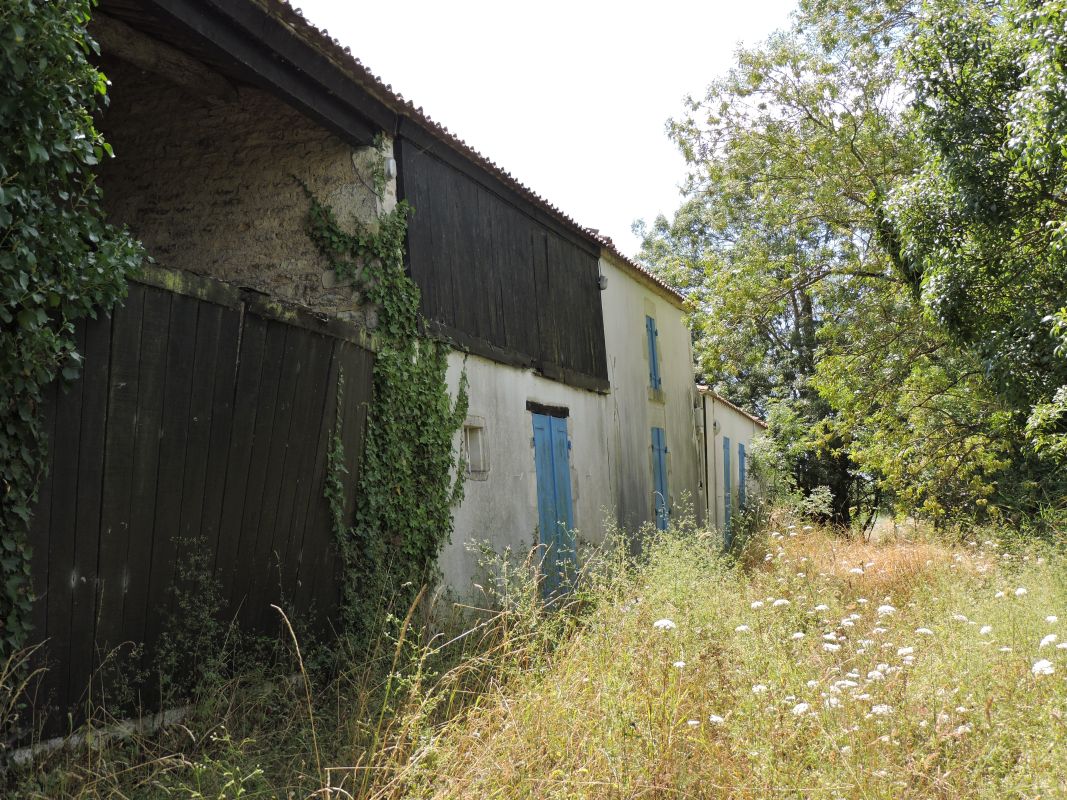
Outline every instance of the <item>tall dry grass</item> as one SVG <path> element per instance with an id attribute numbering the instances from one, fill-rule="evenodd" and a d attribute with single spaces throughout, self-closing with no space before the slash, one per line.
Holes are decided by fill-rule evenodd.
<path id="1" fill-rule="evenodd" d="M 41 771 L 19 775 L 18 797 L 365 798 L 1026 798 L 1067 796 L 1067 658 L 1059 618 L 1067 622 L 1067 562 L 1059 552 L 1030 545 L 1006 550 L 995 531 L 952 542 L 916 527 L 872 541 L 845 540 L 801 523 L 775 520 L 778 527 L 755 535 L 738 559 L 724 559 L 717 536 L 690 530 L 654 537 L 638 562 L 612 552 L 593 560 L 576 595 L 549 613 L 540 606 L 528 566 L 512 570 L 504 560 L 481 601 L 464 609 L 461 627 L 427 628 L 417 608 L 399 618 L 370 654 L 340 650 L 329 668 L 299 665 L 205 690 L 183 722 L 150 736 L 102 743 L 90 758 L 84 748 L 52 755 Z"/>

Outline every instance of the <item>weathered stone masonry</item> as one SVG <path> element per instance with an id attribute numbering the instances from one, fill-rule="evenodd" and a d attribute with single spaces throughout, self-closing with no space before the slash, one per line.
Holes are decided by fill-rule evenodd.
<path id="1" fill-rule="evenodd" d="M 251 288 L 373 326 L 349 288 L 329 288 L 331 275 L 324 273 L 325 263 L 304 232 L 308 203 L 300 182 L 333 207 L 341 223 L 370 222 L 395 203 L 395 183 L 390 182 L 383 201 L 374 195 L 371 167 L 381 157 L 369 148 L 354 149 L 266 92 L 241 86 L 235 103 L 211 104 L 157 76 L 115 59 L 102 65 L 112 84 L 110 105 L 100 123 L 116 153 L 100 170 L 106 206 L 113 221 L 127 224 L 160 266 L 181 269 Z"/>

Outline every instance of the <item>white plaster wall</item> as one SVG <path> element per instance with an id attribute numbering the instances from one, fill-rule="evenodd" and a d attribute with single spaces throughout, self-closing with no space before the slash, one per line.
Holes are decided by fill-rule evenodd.
<path id="1" fill-rule="evenodd" d="M 601 259 L 601 272 L 608 277 L 607 289 L 602 293 L 609 378 L 612 388 L 612 430 L 618 454 L 616 485 L 620 524 L 628 530 L 654 518 L 651 440 L 651 427 L 662 427 L 666 432 L 668 451 L 668 487 L 672 515 L 677 515 L 686 504 L 702 519 L 700 454 L 695 422 L 696 399 L 690 337 L 683 310 L 660 289 L 634 275 L 631 269 L 608 255 Z M 657 320 L 662 391 L 650 392 L 647 338 L 645 323 L 646 314 Z"/>
<path id="2" fill-rule="evenodd" d="M 664 427 L 668 439 L 668 482 L 672 512 L 677 513 L 686 495 L 697 512 L 702 513 L 700 454 L 695 423 L 695 394 L 689 336 L 681 309 L 622 265 L 602 258 L 601 269 L 609 281 L 602 295 L 610 392 L 604 394 L 573 388 L 532 373 L 475 356 L 453 353 L 449 360 L 449 382 L 454 395 L 465 366 L 469 393 L 469 416 L 483 419 L 491 469 L 485 479 L 466 481 L 464 499 L 454 514 L 454 534 L 438 560 L 446 586 L 461 597 L 472 592 L 472 581 L 481 580 L 477 554 L 470 550 L 471 542 L 488 541 L 498 554 L 508 547 L 520 558 L 536 546 L 538 517 L 531 413 L 525 409 L 528 401 L 567 408 L 574 516 L 579 546 L 600 543 L 609 527 L 616 525 L 632 531 L 654 518 L 651 446 L 651 427 Z M 645 314 L 655 315 L 659 332 L 662 390 L 658 395 L 650 394 Z"/>
<path id="3" fill-rule="evenodd" d="M 730 438 L 731 464 L 732 509 L 737 510 L 739 475 L 738 443 L 743 443 L 750 459 L 753 441 L 764 433 L 764 428 L 745 415 L 719 401 L 712 395 L 704 395 L 703 400 L 706 417 L 705 440 L 708 487 L 715 490 L 708 498 L 708 517 L 720 531 L 725 528 L 725 502 L 723 456 L 723 437 Z"/>
<path id="4" fill-rule="evenodd" d="M 531 412 L 526 409 L 527 401 L 568 408 L 567 429 L 572 445 L 570 456 L 572 496 L 578 543 L 599 543 L 604 538 L 604 519 L 614 515 L 611 471 L 614 459 L 609 445 L 608 396 L 571 387 L 544 378 L 531 371 L 510 367 L 477 356 L 452 353 L 449 358 L 449 384 L 454 396 L 464 367 L 468 378 L 469 406 L 468 414 L 485 420 L 484 440 L 489 452 L 490 468 L 485 480 L 467 480 L 464 499 L 454 514 L 454 530 L 451 542 L 443 550 L 439 562 L 445 585 L 462 597 L 470 592 L 472 581 L 479 580 L 478 556 L 468 548 L 472 542 L 489 540 L 494 551 L 500 553 L 508 546 L 520 558 L 537 545 L 538 516 Z"/>

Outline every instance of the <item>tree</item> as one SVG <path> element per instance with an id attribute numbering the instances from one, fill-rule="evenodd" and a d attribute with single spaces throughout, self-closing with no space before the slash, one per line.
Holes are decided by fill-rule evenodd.
<path id="1" fill-rule="evenodd" d="M 834 492 L 834 519 L 844 523 L 867 490 L 865 477 L 848 450 L 848 433 L 835 423 L 835 412 L 814 384 L 824 352 L 823 329 L 849 310 L 880 307 L 905 291 L 906 284 L 881 246 L 885 220 L 885 200 L 894 182 L 913 168 L 901 113 L 901 90 L 890 48 L 901 20 L 908 17 L 906 3 L 867 8 L 861 35 L 841 6 L 831 15 L 825 2 L 804 4 L 792 30 L 773 35 L 763 46 L 739 51 L 737 65 L 699 100 L 688 99 L 685 116 L 669 123 L 669 132 L 690 164 L 686 199 L 672 223 L 660 218 L 646 234 L 642 257 L 665 278 L 681 284 L 698 308 L 693 317 L 700 370 L 720 390 L 757 412 L 787 421 L 796 436 L 802 419 L 802 447 L 795 453 L 799 485 L 806 490 L 828 484 Z"/>
<path id="2" fill-rule="evenodd" d="M 105 97 L 106 79 L 87 59 L 93 45 L 86 35 L 90 6 L 88 0 L 43 3 L 30 0 L 9 0 L 0 6 L 0 311 L 0 660 L 27 641 L 31 595 L 28 527 L 44 462 L 45 438 L 41 425 L 43 389 L 60 374 L 69 379 L 78 376 L 81 358 L 73 336 L 75 320 L 105 311 L 125 292 L 124 275 L 139 265 L 142 251 L 127 233 L 104 223 L 93 168 L 112 152 L 94 126 L 92 112 Z"/>
<path id="3" fill-rule="evenodd" d="M 930 136 L 924 91 L 901 66 L 898 53 L 905 48 L 930 69 L 941 61 L 936 53 L 921 61 L 929 20 L 964 18 L 944 9 L 919 15 L 917 2 L 806 0 L 790 30 L 773 35 L 763 46 L 740 51 L 735 68 L 668 128 L 691 166 L 685 202 L 672 223 L 660 218 L 646 235 L 643 257 L 667 279 L 681 282 L 697 307 L 693 320 L 701 369 L 722 390 L 790 431 L 799 484 L 809 492 L 818 482 L 832 486 L 836 520 L 847 521 L 852 507 L 886 496 L 900 508 L 941 519 L 952 513 L 985 514 L 1001 506 L 1032 507 L 1043 491 L 1042 470 L 1024 436 L 1017 388 L 1040 384 L 1043 398 L 1058 379 L 1047 371 L 1052 342 L 1031 315 L 1003 316 L 1011 301 L 986 302 L 987 310 L 1001 314 L 965 329 L 952 322 L 983 308 L 978 298 L 945 281 L 944 242 L 922 249 L 923 236 L 953 229 L 930 216 L 931 203 L 948 214 L 956 208 L 942 187 L 914 182 L 927 173 Z M 1007 368 L 1023 342 L 1033 343 L 1024 377 L 993 370 L 991 356 L 1000 353 Z M 1063 271 L 1044 279 L 1046 296 L 1062 290 Z M 1016 350 L 983 347 L 996 332 Z M 1005 290 L 1025 288 L 1032 276 L 1008 278 Z M 1049 380 L 1030 377 L 1040 364 Z M 913 186 L 914 208 L 901 186 Z M 1006 68 L 986 65 L 998 76 Z M 960 144 L 943 143 L 947 154 Z"/>
<path id="4" fill-rule="evenodd" d="M 904 72 L 915 100 L 917 143 L 923 153 L 922 168 L 895 192 L 890 213 L 903 245 L 898 259 L 916 277 L 915 287 L 939 324 L 962 347 L 972 350 L 983 364 L 997 393 L 1024 417 L 1036 403 L 1047 402 L 1067 380 L 1067 361 L 1054 354 L 1057 343 L 1046 320 L 1067 298 L 1067 70 L 1067 2 L 984 2 L 940 0 L 926 7 L 903 59 Z"/>

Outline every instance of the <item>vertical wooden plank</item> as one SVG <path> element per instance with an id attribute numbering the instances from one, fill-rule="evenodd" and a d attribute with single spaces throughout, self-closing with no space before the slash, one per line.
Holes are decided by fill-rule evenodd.
<path id="1" fill-rule="evenodd" d="M 163 290 L 145 286 L 141 331 L 141 349 L 138 377 L 137 419 L 135 437 L 129 537 L 123 582 L 126 587 L 123 603 L 123 638 L 138 642 L 143 641 L 148 604 L 152 546 L 155 533 L 155 511 L 164 392 L 172 294 Z"/>
<path id="2" fill-rule="evenodd" d="M 442 321 L 459 326 L 469 325 L 470 308 L 463 294 L 458 271 L 470 266 L 457 263 L 456 252 L 457 237 L 456 210 L 456 198 L 454 181 L 448 179 L 447 169 L 435 159 L 427 157 L 427 192 L 433 203 L 433 221 L 432 238 L 434 273 L 433 288 L 435 305 L 440 311 Z"/>
<path id="3" fill-rule="evenodd" d="M 286 604 L 294 614 L 303 616 L 306 610 L 297 607 L 298 579 L 308 505 L 312 487 L 326 398 L 331 388 L 327 383 L 330 371 L 331 341 L 326 336 L 312 335 L 304 375 L 301 380 L 291 428 L 290 446 L 282 484 L 293 488 L 283 499 L 291 500 L 280 505 L 275 535 L 275 549 L 281 556 L 280 581 Z M 321 495 L 321 487 L 316 488 Z"/>
<path id="4" fill-rule="evenodd" d="M 33 641 L 40 642 L 47 638 L 47 613 L 52 491 L 56 448 L 55 427 L 61 382 L 55 379 L 43 392 L 41 413 L 44 421 L 42 427 L 47 449 L 30 528 L 29 541 L 33 550 L 31 564 L 32 581 L 34 598 L 32 615 Z M 36 666 L 44 666 L 44 658 Z"/>
<path id="5" fill-rule="evenodd" d="M 179 507 L 178 544 L 176 551 L 176 563 L 188 562 L 195 557 L 198 563 L 203 559 L 205 546 L 202 525 L 214 401 L 214 383 L 217 371 L 216 362 L 223 308 L 210 302 L 200 302 L 197 316 L 192 367 L 191 392 L 186 429 L 185 454 Z M 214 548 L 207 562 L 208 569 L 213 568 Z M 194 546 L 197 552 L 190 551 Z"/>
<path id="6" fill-rule="evenodd" d="M 149 613 L 146 619 L 145 638 L 146 649 L 151 650 L 163 632 L 172 598 L 177 566 L 178 540 L 186 448 L 188 439 L 197 321 L 201 301 L 181 295 L 173 295 L 167 349 L 164 403 L 159 439 L 158 480 L 156 486 L 154 533 L 151 555 L 148 600 Z"/>
<path id="7" fill-rule="evenodd" d="M 240 567 L 238 556 L 241 550 L 242 522 L 252 456 L 252 447 L 259 410 L 260 387 L 266 347 L 267 322 L 261 318 L 246 313 L 243 317 L 240 350 L 240 364 L 238 369 L 233 404 L 234 410 L 215 566 L 215 576 L 220 585 L 223 597 L 230 601 L 224 614 L 233 619 L 241 598 L 236 596 L 236 585 Z"/>
<path id="8" fill-rule="evenodd" d="M 41 693 L 64 711 L 69 705 L 69 649 L 74 576 L 76 515 L 77 507 L 83 381 L 79 379 L 68 385 L 62 385 L 57 400 L 54 437 L 52 490 L 50 518 L 47 629 L 51 667 L 42 682 Z M 85 323 L 77 325 L 75 336 L 77 349 L 84 354 Z"/>
<path id="9" fill-rule="evenodd" d="M 31 565 L 34 598 L 32 616 L 33 632 L 31 641 L 46 644 L 37 651 L 30 668 L 46 670 L 28 687 L 27 696 L 33 704 L 34 726 L 42 724 L 47 719 L 49 692 L 53 693 L 57 683 L 50 683 L 48 669 L 54 662 L 55 655 L 53 643 L 48 640 L 48 613 L 52 518 L 53 479 L 56 460 L 56 421 L 60 396 L 60 380 L 54 380 L 44 391 L 42 413 L 44 417 L 43 431 L 47 437 L 47 455 L 44 461 L 45 472 L 42 476 L 30 531 L 30 543 L 33 549 Z"/>
<path id="10" fill-rule="evenodd" d="M 218 579 L 217 560 L 221 540 L 223 507 L 227 483 L 230 446 L 234 423 L 234 402 L 237 389 L 238 363 L 238 349 L 240 344 L 242 316 L 238 309 L 224 308 L 222 312 L 217 344 L 209 451 L 202 511 L 202 528 L 207 557 L 214 576 Z"/>
<path id="11" fill-rule="evenodd" d="M 412 278 L 420 288 L 422 312 L 427 319 L 443 320 L 435 285 L 439 278 L 436 271 L 436 259 L 433 244 L 433 230 L 435 223 L 435 212 L 432 194 L 429 190 L 424 164 L 428 158 L 414 146 L 406 146 L 404 152 L 406 181 L 411 191 L 409 201 L 414 209 L 408 228 L 408 260 Z"/>
<path id="12" fill-rule="evenodd" d="M 87 321 L 84 355 L 81 432 L 74 553 L 71 632 L 69 652 L 70 670 L 68 690 L 71 697 L 77 699 L 85 696 L 94 667 L 94 643 L 98 560 L 108 401 L 111 322 L 109 316 Z"/>
<path id="13" fill-rule="evenodd" d="M 339 355 L 340 365 L 346 377 L 341 434 L 344 452 L 344 463 L 347 471 L 342 480 L 344 496 L 344 518 L 349 521 L 353 520 L 357 502 L 356 490 L 359 484 L 362 449 L 371 376 L 369 353 L 347 342 L 342 342 Z M 340 592 L 338 579 L 341 575 L 339 554 L 330 533 L 327 545 L 321 548 L 323 559 L 314 576 L 315 589 L 312 601 L 326 619 L 335 619 L 339 608 Z"/>
<path id="14" fill-rule="evenodd" d="M 278 399 L 278 389 L 283 367 L 287 326 L 281 323 L 268 321 L 259 390 L 255 402 L 257 407 L 247 482 L 243 501 L 239 544 L 233 576 L 231 607 L 240 609 L 239 616 L 242 625 L 251 626 L 257 609 L 249 609 L 248 597 L 254 575 L 251 567 L 263 532 L 261 526 L 265 496 L 266 477 L 274 429 L 274 417 Z"/>
<path id="15" fill-rule="evenodd" d="M 500 310 L 500 272 L 503 267 L 503 249 L 506 242 L 506 230 L 502 229 L 501 207 L 498 198 L 483 187 L 473 185 L 474 197 L 468 204 L 468 217 L 458 219 L 454 224 L 464 226 L 463 235 L 474 238 L 470 259 L 457 274 L 456 278 L 462 286 L 465 314 L 458 322 L 458 327 L 489 342 L 503 346 L 505 342 Z M 469 185 L 468 179 L 458 174 L 452 179 Z"/>
<path id="16" fill-rule="evenodd" d="M 544 273 L 537 282 L 537 302 L 539 314 L 539 329 L 541 337 L 541 348 L 540 359 L 548 364 L 561 364 L 560 340 L 564 320 L 561 311 L 566 300 L 565 294 L 557 279 L 560 257 L 560 243 L 558 237 L 548 234 L 545 240 L 545 250 Z"/>
<path id="17" fill-rule="evenodd" d="M 95 638 L 97 646 L 105 653 L 123 640 L 123 610 L 131 520 L 131 492 L 135 478 L 136 433 L 138 418 L 139 365 L 141 352 L 141 330 L 145 291 L 141 285 L 131 282 L 126 300 L 114 313 L 110 358 L 111 362 L 107 426 L 105 448 L 106 452 L 100 530 L 98 611 Z"/>
<path id="18" fill-rule="evenodd" d="M 298 445 L 293 424 L 294 412 L 304 375 L 313 334 L 293 326 L 285 326 L 286 332 L 283 368 L 279 377 L 278 396 L 268 457 L 257 544 L 252 559 L 252 580 L 249 591 L 248 607 L 252 629 L 263 631 L 274 630 L 279 620 L 269 605 L 280 600 L 280 559 L 277 546 L 278 519 L 284 512 L 286 504 L 291 511 L 293 484 L 286 484 L 287 465 Z"/>
<path id="19" fill-rule="evenodd" d="M 303 526 L 304 532 L 301 544 L 296 582 L 295 607 L 303 614 L 311 613 L 317 576 L 334 536 L 329 507 L 324 495 L 329 450 L 332 444 L 337 408 L 337 387 L 340 370 L 340 352 L 343 342 L 335 339 L 330 341 L 329 354 L 329 370 L 324 388 L 324 401 L 316 442 L 314 468 Z M 356 377 L 345 374 L 346 387 Z M 321 616 L 321 609 L 314 609 L 317 616 Z M 352 386 L 349 390 L 358 390 L 359 386 Z"/>

